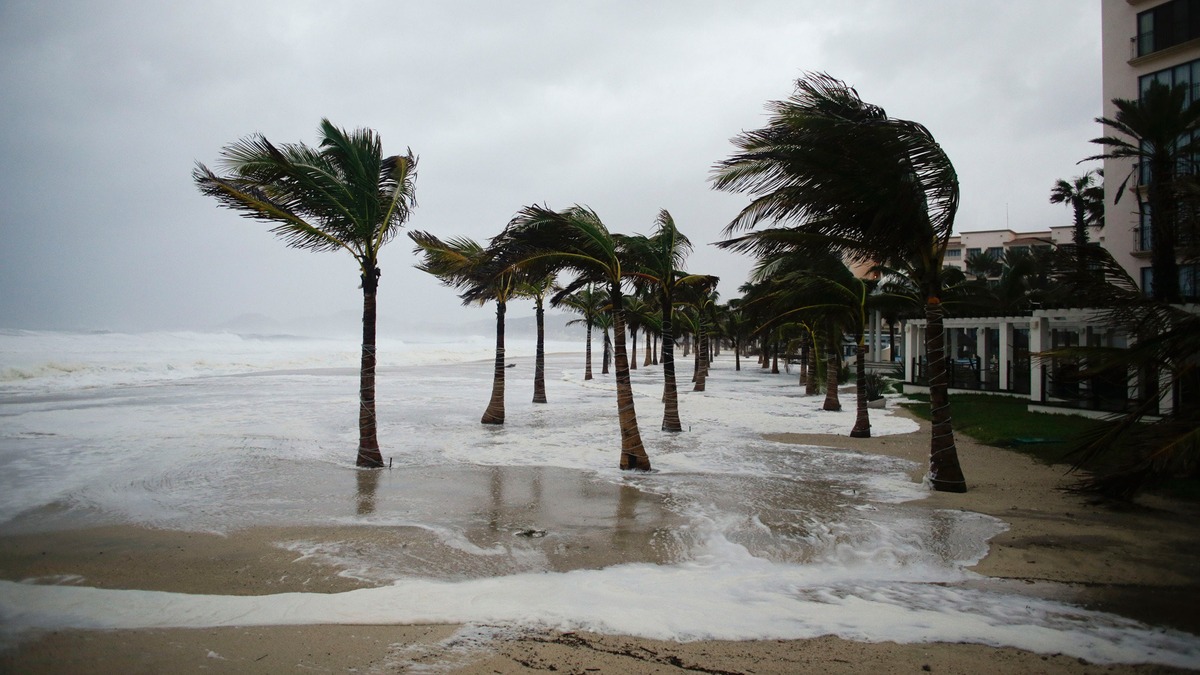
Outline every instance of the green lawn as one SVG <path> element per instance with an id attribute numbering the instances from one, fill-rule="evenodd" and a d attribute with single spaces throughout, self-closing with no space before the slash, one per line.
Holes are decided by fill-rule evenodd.
<path id="1" fill-rule="evenodd" d="M 1028 412 L 1026 399 L 1012 397 L 955 393 L 950 396 L 952 425 L 956 432 L 967 435 L 984 444 L 1012 449 L 1028 455 L 1043 463 L 1068 465 L 1072 463 L 1067 456 L 1076 437 L 1099 424 L 1099 420 L 1073 415 L 1064 415 Z M 1200 503 L 1200 478 L 1173 478 L 1154 490 L 1163 495 Z M 919 417 L 929 420 L 928 395 L 908 394 L 907 398 L 913 401 L 899 403 Z M 1117 467 L 1121 461 L 1119 457 L 1104 457 L 1090 468 L 1098 470 Z"/>
<path id="2" fill-rule="evenodd" d="M 1074 440 L 1083 432 L 1096 426 L 1096 420 L 1079 416 L 1036 413 L 1027 411 L 1028 401 L 1021 398 L 975 394 L 952 394 L 950 398 L 952 425 L 956 432 L 963 433 L 987 445 L 1010 448 L 1026 453 L 1047 464 L 1069 463 L 1065 456 Z M 906 397 L 915 402 L 901 404 L 923 419 L 929 419 L 928 395 L 911 394 Z"/>

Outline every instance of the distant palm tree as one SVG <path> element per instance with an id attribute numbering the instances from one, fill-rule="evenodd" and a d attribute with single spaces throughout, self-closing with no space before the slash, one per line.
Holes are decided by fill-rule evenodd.
<path id="1" fill-rule="evenodd" d="M 851 437 L 870 437 L 870 424 L 867 403 L 865 358 L 867 349 L 864 332 L 867 316 L 867 300 L 873 285 L 854 274 L 839 257 L 827 251 L 813 250 L 804 233 L 797 228 L 769 228 L 717 243 L 721 247 L 754 254 L 760 259 L 752 271 L 751 280 L 761 282 L 770 281 L 774 289 L 770 296 L 777 313 L 774 321 L 800 321 L 810 326 L 818 326 L 826 337 L 828 354 L 825 410 L 841 410 L 838 394 L 838 368 L 843 334 L 848 333 L 854 338 L 856 347 L 856 421 L 850 433 Z"/>
<path id="2" fill-rule="evenodd" d="M 630 342 L 629 358 L 631 370 L 635 370 L 637 366 L 637 333 L 647 330 L 647 336 L 651 318 L 648 313 L 652 310 L 642 296 L 634 295 L 625 297 L 625 308 L 627 328 L 629 332 Z M 644 348 L 648 356 L 650 351 L 648 342 Z"/>
<path id="3" fill-rule="evenodd" d="M 882 108 L 863 102 L 854 89 L 826 74 L 810 74 L 796 82 L 796 91 L 788 100 L 769 103 L 772 115 L 766 128 L 740 133 L 733 141 L 738 152 L 716 165 L 711 181 L 716 189 L 750 193 L 753 199 L 726 228 L 726 233 L 751 228 L 762 222 L 795 223 L 814 251 L 831 251 L 854 263 L 877 263 L 906 274 L 921 291 L 926 309 L 932 427 L 929 480 L 934 489 L 961 492 L 967 488 L 958 459 L 950 416 L 942 305 L 942 267 L 959 200 L 959 183 L 952 163 L 927 129 L 918 123 L 889 117 Z"/>
<path id="4" fill-rule="evenodd" d="M 596 290 L 589 285 L 572 293 L 559 293 L 552 297 L 551 305 L 557 307 L 565 307 L 570 310 L 581 315 L 580 319 L 568 321 L 566 325 L 584 325 L 586 330 L 585 345 L 585 381 L 593 379 L 592 362 L 592 329 L 597 326 L 597 317 L 602 311 L 607 301 L 603 293 Z"/>
<path id="5" fill-rule="evenodd" d="M 651 470 L 651 465 L 638 428 L 625 340 L 626 333 L 622 287 L 627 278 L 623 265 L 622 236 L 610 232 L 595 212 L 583 206 L 575 206 L 562 211 L 555 211 L 543 206 L 528 206 L 523 208 L 494 241 L 508 255 L 509 264 L 527 269 L 536 274 L 557 271 L 572 271 L 577 277 L 563 289 L 562 295 L 592 283 L 604 284 L 608 292 L 614 326 L 614 347 L 618 418 L 622 439 L 620 469 Z"/>
<path id="6" fill-rule="evenodd" d="M 1176 182 L 1178 177 L 1196 172 L 1195 158 L 1200 149 L 1200 100 L 1191 98 L 1191 85 L 1180 84 L 1170 87 L 1155 81 L 1142 94 L 1140 99 L 1112 99 L 1117 111 L 1114 118 L 1100 117 L 1095 120 L 1118 134 L 1092 139 L 1093 143 L 1106 146 L 1108 152 L 1081 160 L 1132 159 L 1136 164 L 1117 189 L 1114 204 L 1119 200 L 1130 178 L 1137 180 L 1139 171 L 1145 168 L 1148 176 L 1147 199 L 1151 229 L 1153 283 L 1152 296 L 1161 301 L 1176 303 L 1181 301 L 1176 254 L 1178 244 Z"/>
<path id="7" fill-rule="evenodd" d="M 1088 229 L 1090 225 L 1102 225 L 1104 216 L 1104 192 L 1103 185 L 1095 182 L 1098 171 L 1089 171 L 1070 180 L 1058 179 L 1051 190 L 1049 200 L 1051 204 L 1065 204 L 1071 208 L 1073 213 L 1073 244 L 1080 251 L 1078 273 L 1081 279 L 1087 275 L 1087 248 L 1089 244 Z"/>
<path id="8" fill-rule="evenodd" d="M 407 234 L 416 245 L 414 252 L 424 256 L 417 268 L 437 277 L 446 285 L 463 291 L 460 295 L 464 305 L 482 305 L 491 299 L 496 302 L 496 336 L 492 393 L 481 420 L 483 424 L 503 424 L 505 419 L 505 319 L 507 302 L 517 294 L 521 281 L 519 271 L 499 268 L 489 251 L 470 238 L 454 238 L 444 241 L 426 232 L 414 231 Z"/>
<path id="9" fill-rule="evenodd" d="M 523 297 L 532 298 L 535 302 L 536 337 L 534 390 L 532 403 L 547 403 L 545 380 L 545 301 L 548 294 L 556 288 L 554 274 L 548 274 L 542 277 L 532 279 L 526 278 L 518 285 L 518 294 Z"/>
<path id="10" fill-rule="evenodd" d="M 259 133 L 222 148 L 219 167 L 226 172 L 220 176 L 198 162 L 192 176 L 200 191 L 246 217 L 273 224 L 272 231 L 292 247 L 316 251 L 346 250 L 359 262 L 363 304 L 363 324 L 360 369 L 359 443 L 356 465 L 375 468 L 384 466 L 376 434 L 375 386 L 376 350 L 376 294 L 380 275 L 378 251 L 396 235 L 415 207 L 414 189 L 417 159 L 412 153 L 384 157 L 379 136 L 369 128 L 346 132 L 325 119 L 321 120 L 319 148 L 312 148 L 301 143 L 276 146 Z"/>

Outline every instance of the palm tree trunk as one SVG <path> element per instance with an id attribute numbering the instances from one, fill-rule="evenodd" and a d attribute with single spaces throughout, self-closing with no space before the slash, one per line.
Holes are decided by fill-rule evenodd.
<path id="1" fill-rule="evenodd" d="M 544 335 L 544 313 L 543 298 L 539 295 L 536 299 L 536 318 L 537 334 L 535 364 L 533 403 L 547 403 L 545 384 Z"/>
<path id="2" fill-rule="evenodd" d="M 732 349 L 735 355 L 735 371 L 741 371 L 740 362 L 740 355 L 741 349 L 740 340 L 734 339 L 732 342 Z"/>
<path id="3" fill-rule="evenodd" d="M 771 372 L 773 374 L 780 374 L 778 363 L 780 346 L 778 341 L 774 341 L 772 345 Z"/>
<path id="4" fill-rule="evenodd" d="M 645 339 L 645 344 L 644 349 L 645 355 L 643 363 L 643 367 L 648 367 L 652 365 L 653 352 L 652 339 L 650 330 L 647 327 L 643 332 Z"/>
<path id="5" fill-rule="evenodd" d="M 839 372 L 834 331 L 829 332 L 827 342 L 826 377 L 826 398 L 823 405 L 823 410 L 830 411 L 841 411 L 841 406 L 838 394 L 838 378 Z"/>
<path id="6" fill-rule="evenodd" d="M 816 395 L 820 393 L 819 382 L 822 364 L 818 351 L 815 346 L 810 347 L 810 353 L 809 357 L 811 361 L 806 377 L 805 388 L 805 395 Z"/>
<path id="7" fill-rule="evenodd" d="M 356 461 L 356 465 L 360 467 L 379 468 L 383 466 L 383 460 L 378 443 L 376 430 L 375 389 L 376 353 L 376 293 L 378 281 L 378 274 L 374 265 L 365 264 L 362 276 L 362 284 L 364 300 L 360 374 L 360 401 L 359 430 L 360 438 Z"/>
<path id="8" fill-rule="evenodd" d="M 672 317 L 672 301 L 671 297 L 665 297 L 663 303 L 662 329 L 661 333 L 662 347 L 662 362 L 664 378 L 664 391 L 663 395 L 664 409 L 664 414 L 661 430 L 669 432 L 682 432 L 682 427 L 679 415 L 678 398 L 674 358 L 674 341 Z"/>
<path id="9" fill-rule="evenodd" d="M 926 306 L 927 332 L 926 347 L 929 371 L 929 388 L 932 428 L 929 477 L 931 485 L 936 491 L 966 492 L 967 486 L 958 460 L 951 421 L 948 391 L 948 376 L 946 366 L 943 321 L 944 312 L 939 298 L 931 295 Z"/>
<path id="10" fill-rule="evenodd" d="M 629 355 L 630 369 L 633 370 L 637 369 L 637 330 L 635 329 L 630 331 L 629 335 L 630 337 L 630 351 Z"/>
<path id="11" fill-rule="evenodd" d="M 856 373 L 856 421 L 850 433 L 851 438 L 869 438 L 871 434 L 869 415 L 867 403 L 865 357 L 867 348 L 862 335 L 858 335 L 855 361 Z"/>
<path id="12" fill-rule="evenodd" d="M 697 371 L 693 391 L 701 392 L 705 391 L 707 374 L 708 338 L 707 333 L 701 328 L 697 337 Z"/>
<path id="13" fill-rule="evenodd" d="M 493 385 L 490 400 L 481 420 L 482 424 L 503 424 L 505 415 L 504 397 L 505 389 L 505 347 L 504 342 L 506 303 L 498 300 L 496 312 L 496 340 Z"/>
<path id="14" fill-rule="evenodd" d="M 638 427 L 630 377 L 630 372 L 625 342 L 625 329 L 624 314 L 620 282 L 612 284 L 610 290 L 612 302 L 615 338 L 614 348 L 618 412 L 618 416 L 622 439 L 620 467 L 623 470 L 635 469 L 649 471 L 651 467 L 650 460 L 642 443 Z"/>
<path id="15" fill-rule="evenodd" d="M 603 345 L 602 368 L 602 375 L 606 375 L 610 373 L 610 364 L 612 352 L 612 341 L 608 330 L 606 327 L 603 331 Z"/>
<path id="16" fill-rule="evenodd" d="M 586 316 L 585 321 L 587 326 L 586 331 L 586 346 L 585 369 L 584 381 L 593 380 L 592 365 L 592 331 L 591 316 Z"/>

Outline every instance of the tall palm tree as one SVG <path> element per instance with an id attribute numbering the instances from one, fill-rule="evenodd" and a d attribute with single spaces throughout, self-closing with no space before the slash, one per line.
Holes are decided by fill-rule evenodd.
<path id="1" fill-rule="evenodd" d="M 424 256 L 417 268 L 439 278 L 445 285 L 461 290 L 460 297 L 465 305 L 482 305 L 491 300 L 496 301 L 496 336 L 492 393 L 481 420 L 483 424 L 503 424 L 505 419 L 505 319 L 507 302 L 518 293 L 521 281 L 519 271 L 499 268 L 491 253 L 476 241 L 465 237 L 442 240 L 428 232 L 412 231 L 407 234 L 416 245 L 413 252 Z"/>
<path id="2" fill-rule="evenodd" d="M 1130 159 L 1137 163 L 1117 188 L 1114 203 L 1118 202 L 1131 177 L 1137 182 L 1139 170 L 1146 169 L 1148 180 L 1146 204 L 1149 208 L 1152 246 L 1151 262 L 1153 272 L 1152 295 L 1157 300 L 1174 303 L 1181 301 L 1176 257 L 1178 244 L 1176 182 L 1181 175 L 1196 173 L 1195 158 L 1200 149 L 1200 100 L 1191 97 L 1191 86 L 1181 84 L 1170 87 L 1155 81 L 1143 93 L 1140 99 L 1112 99 L 1116 112 L 1114 118 L 1100 117 L 1095 120 L 1118 134 L 1092 139 L 1093 143 L 1106 146 L 1107 152 L 1081 160 Z"/>
<path id="3" fill-rule="evenodd" d="M 577 276 L 562 292 L 569 293 L 589 283 L 601 283 L 607 288 L 614 326 L 614 346 L 618 417 L 622 439 L 620 469 L 651 470 L 651 465 L 638 428 L 626 348 L 622 285 L 627 277 L 623 267 L 622 236 L 611 233 L 593 210 L 577 205 L 562 211 L 554 211 L 546 207 L 533 205 L 522 208 L 501 234 L 494 240 L 507 255 L 510 265 L 526 267 L 538 274 L 553 271 L 571 271 Z"/>
<path id="4" fill-rule="evenodd" d="M 762 222 L 795 223 L 814 250 L 833 251 L 853 263 L 878 263 L 903 272 L 919 287 L 925 300 L 932 422 L 929 481 L 934 489 L 961 492 L 967 487 L 958 459 L 950 416 L 941 300 L 943 262 L 959 200 L 959 183 L 952 163 L 927 129 L 915 122 L 889 117 L 882 108 L 864 102 L 853 88 L 827 75 L 817 73 L 800 78 L 790 99 L 769 103 L 772 115 L 766 127 L 741 133 L 732 140 L 738 152 L 717 164 L 711 179 L 716 189 L 750 193 L 753 199 L 726 228 L 726 233 L 751 228 Z"/>
<path id="5" fill-rule="evenodd" d="M 675 305 L 675 295 L 680 288 L 695 285 L 715 285 L 715 277 L 689 274 L 683 270 L 687 255 L 693 250 L 691 242 L 677 227 L 670 213 L 663 208 L 656 218 L 654 231 L 649 237 L 636 236 L 624 238 L 623 245 L 628 259 L 627 272 L 634 280 L 635 286 L 654 290 L 658 297 L 662 317 L 660 331 L 662 342 L 662 359 L 664 382 L 664 410 L 662 430 L 670 432 L 683 431 L 679 413 L 674 354 L 675 326 L 673 320 Z"/>
<path id="6" fill-rule="evenodd" d="M 1071 208 L 1073 213 L 1073 244 L 1080 252 L 1077 272 L 1081 278 L 1087 275 L 1087 248 L 1089 244 L 1088 229 L 1090 225 L 1103 225 L 1104 202 L 1103 185 L 1095 181 L 1097 171 L 1089 171 L 1070 180 L 1058 179 L 1052 188 L 1049 199 L 1051 204 L 1065 204 Z"/>
<path id="7" fill-rule="evenodd" d="M 376 468 L 384 466 L 376 431 L 375 388 L 376 348 L 376 295 L 380 276 L 378 251 L 396 235 L 415 207 L 416 156 L 409 149 L 405 155 L 383 156 L 380 137 L 369 128 L 347 132 L 323 118 L 319 128 L 320 141 L 317 149 L 301 143 L 276 146 L 258 133 L 222 148 L 218 166 L 224 173 L 220 176 L 198 162 L 192 176 L 201 193 L 216 198 L 220 205 L 240 212 L 244 217 L 267 222 L 287 246 L 315 251 L 347 251 L 359 262 L 363 308 L 360 372 L 359 445 L 355 465 Z"/>

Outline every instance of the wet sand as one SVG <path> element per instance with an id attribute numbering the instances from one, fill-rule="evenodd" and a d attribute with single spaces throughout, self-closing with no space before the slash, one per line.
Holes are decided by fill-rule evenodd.
<path id="1" fill-rule="evenodd" d="M 453 625 L 406 626 L 315 626 L 55 632 L 24 641 L 0 653 L 0 671 L 18 673 L 114 672 L 402 672 L 421 668 L 464 673 L 599 672 L 650 673 L 698 672 L 721 673 L 869 672 L 1010 673 L 1179 672 L 1158 666 L 1097 666 L 1072 658 L 970 644 L 872 644 L 827 637 L 809 640 L 674 643 L 613 635 L 474 629 L 465 634 Z M 997 516 L 1011 528 L 993 539 L 990 554 L 973 569 L 988 577 L 979 583 L 1012 585 L 1024 593 L 1053 597 L 1160 625 L 1200 634 L 1200 508 L 1149 497 L 1136 507 L 1112 508 L 1058 490 L 1071 479 L 1016 452 L 982 446 L 960 435 L 957 447 L 971 488 L 967 494 L 936 493 L 914 504 L 916 508 L 968 510 Z M 344 569 L 319 556 L 279 547 L 280 542 L 343 541 L 361 549 L 383 544 L 435 547 L 434 541 L 406 528 L 247 528 L 222 535 L 188 533 L 111 525 L 39 534 L 14 534 L 0 538 L 0 578 L 93 586 L 221 594 L 265 594 L 291 591 L 336 592 L 385 583 L 344 575 Z M 662 518 L 638 531 L 610 532 L 620 514 L 607 514 L 581 539 L 562 548 L 534 535 L 549 522 L 512 511 L 503 496 L 491 495 L 496 524 L 470 536 L 475 545 L 486 546 L 494 536 L 517 536 L 528 527 L 530 546 L 547 547 L 554 569 L 606 566 L 620 559 L 669 560 L 672 552 L 655 533 L 671 527 L 669 516 L 645 497 L 627 496 L 625 505 Z M 777 441 L 845 448 L 924 461 L 928 451 L 928 425 L 916 433 L 867 439 L 795 434 L 772 436 Z M 414 554 L 414 560 L 433 552 L 432 548 Z M 614 494 L 599 497 L 612 505 Z M 540 489 L 553 489 L 553 477 Z M 615 542 L 624 549 L 608 553 Z"/>

